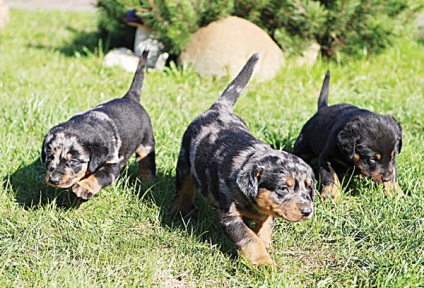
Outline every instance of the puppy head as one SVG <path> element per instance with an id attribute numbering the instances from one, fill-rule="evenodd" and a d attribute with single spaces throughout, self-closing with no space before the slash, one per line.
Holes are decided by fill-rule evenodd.
<path id="1" fill-rule="evenodd" d="M 395 168 L 396 164 L 396 155 L 401 152 L 402 144 L 402 132 L 401 125 L 392 117 L 388 115 L 381 115 L 375 114 L 369 117 L 362 117 L 354 119 L 347 124 L 337 137 L 338 145 L 348 159 L 359 169 L 361 173 L 370 178 L 377 183 L 391 181 L 395 180 L 396 174 Z"/>
<path id="2" fill-rule="evenodd" d="M 55 127 L 45 136 L 42 147 L 41 154 L 41 162 L 46 164 L 46 181 L 49 185 L 61 188 L 66 188 L 70 187 L 87 175 L 94 172 L 97 168 L 105 162 L 107 153 L 101 147 L 97 147 L 98 149 L 92 145 L 86 145 L 75 135 L 71 135 L 59 127 Z"/>
<path id="3" fill-rule="evenodd" d="M 240 190 L 254 201 L 260 212 L 275 217 L 280 217 L 286 220 L 295 222 L 312 218 L 313 212 L 313 202 L 315 194 L 315 183 L 313 171 L 303 160 L 296 156 L 282 151 L 276 151 L 270 155 L 265 155 L 260 158 L 253 159 L 243 167 L 238 176 L 236 182 Z"/>

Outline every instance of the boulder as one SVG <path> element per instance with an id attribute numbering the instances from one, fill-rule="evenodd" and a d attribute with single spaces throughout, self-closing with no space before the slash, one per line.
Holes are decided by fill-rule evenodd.
<path id="1" fill-rule="evenodd" d="M 320 54 L 321 48 L 321 47 L 318 43 L 314 42 L 307 49 L 302 52 L 302 56 L 296 58 L 296 61 L 299 66 L 312 66 L 317 60 Z"/>
<path id="2" fill-rule="evenodd" d="M 6 4 L 3 0 L 0 0 L 0 28 L 3 28 L 7 23 L 10 19 L 9 14 L 9 9 L 7 5 Z"/>
<path id="3" fill-rule="evenodd" d="M 164 51 L 164 45 L 155 38 L 148 27 L 143 25 L 138 25 L 136 31 L 134 45 L 134 52 L 136 56 L 141 57 L 143 51 L 147 48 L 149 49 L 149 53 L 147 61 L 147 67 L 152 68 L 159 69 L 163 69 L 166 63 L 166 61 L 169 56 L 169 54 Z"/>
<path id="4" fill-rule="evenodd" d="M 263 29 L 245 19 L 232 16 L 211 23 L 192 34 L 190 42 L 179 57 L 179 64 L 186 65 L 191 65 L 200 75 L 214 75 L 223 76 L 227 75 L 234 77 L 240 70 L 252 54 L 258 51 L 261 51 L 261 57 L 253 77 L 260 81 L 265 81 L 271 79 L 277 74 L 284 63 L 283 53 L 279 47 Z"/>
<path id="5" fill-rule="evenodd" d="M 129 72 L 135 72 L 140 58 L 135 55 L 132 51 L 126 48 L 118 48 L 109 52 L 105 57 L 102 64 L 105 67 L 111 67 L 118 66 Z"/>

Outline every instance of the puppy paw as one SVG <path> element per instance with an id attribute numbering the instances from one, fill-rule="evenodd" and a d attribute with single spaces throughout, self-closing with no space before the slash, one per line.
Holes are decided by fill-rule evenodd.
<path id="1" fill-rule="evenodd" d="M 245 239 L 245 241 L 248 240 L 248 241 L 245 245 L 239 246 L 242 253 L 246 259 L 252 263 L 255 267 L 260 266 L 271 266 L 277 268 L 277 266 L 273 260 L 270 257 L 261 239 L 260 239 L 256 236 L 253 237 L 249 239 Z"/>
<path id="2" fill-rule="evenodd" d="M 72 188 L 73 193 L 78 197 L 79 197 L 85 200 L 89 200 L 93 198 L 95 194 L 99 193 L 98 192 L 101 188 L 97 181 L 96 177 L 91 176 L 91 177 L 85 179 L 75 184 Z"/>
<path id="3" fill-rule="evenodd" d="M 139 177 L 142 182 L 148 185 L 151 185 L 155 183 L 156 181 L 155 173 L 148 169 L 139 169 Z"/>
<path id="4" fill-rule="evenodd" d="M 176 202 L 175 201 L 172 209 L 170 212 L 170 216 L 175 217 L 181 214 L 184 218 L 190 217 L 195 214 L 198 210 L 197 206 L 193 204 L 189 207 L 183 205 L 183 206 Z"/>
<path id="5" fill-rule="evenodd" d="M 397 194 L 402 197 L 405 197 L 405 195 L 403 191 L 400 187 L 397 182 L 383 182 L 384 188 L 383 190 L 386 196 L 390 196 L 396 194 Z"/>
<path id="6" fill-rule="evenodd" d="M 261 266 L 268 266 L 278 269 L 278 265 L 272 260 L 268 254 L 259 254 L 254 257 L 255 258 L 251 258 L 247 259 L 256 267 Z"/>
<path id="7" fill-rule="evenodd" d="M 321 196 L 324 198 L 329 198 L 335 200 L 340 199 L 341 195 L 340 187 L 338 185 L 334 184 L 330 185 L 326 185 L 322 188 L 321 192 Z"/>

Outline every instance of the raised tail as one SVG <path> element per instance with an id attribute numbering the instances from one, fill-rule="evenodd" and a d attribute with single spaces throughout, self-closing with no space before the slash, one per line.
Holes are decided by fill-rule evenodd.
<path id="1" fill-rule="evenodd" d="M 149 52 L 149 50 L 144 50 L 141 57 L 136 70 L 132 83 L 129 90 L 125 96 L 123 98 L 128 97 L 138 102 L 140 101 L 142 91 L 142 87 L 146 70 L 147 63 L 147 59 Z"/>
<path id="2" fill-rule="evenodd" d="M 330 75 L 330 71 L 327 71 L 324 79 L 323 84 L 318 101 L 318 110 L 320 110 L 320 109 L 328 106 L 328 99 L 329 89 Z"/>
<path id="3" fill-rule="evenodd" d="M 236 102 L 238 98 L 246 86 L 250 79 L 260 57 L 260 52 L 257 52 L 252 55 L 239 73 L 227 87 L 221 95 L 215 102 L 213 105 L 225 106 L 228 110 L 233 111 Z"/>

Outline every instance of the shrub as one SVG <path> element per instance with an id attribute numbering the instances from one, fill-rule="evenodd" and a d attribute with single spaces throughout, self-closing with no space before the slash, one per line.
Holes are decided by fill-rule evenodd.
<path id="1" fill-rule="evenodd" d="M 284 51 L 290 54 L 298 54 L 312 41 L 318 42 L 321 46 L 324 57 L 333 58 L 337 51 L 354 55 L 359 55 L 365 53 L 377 53 L 390 44 L 392 39 L 399 32 L 398 28 L 405 24 L 408 20 L 413 19 L 412 15 L 424 5 L 418 0 L 298 0 L 179 0 L 98 0 L 97 6 L 102 8 L 102 23 L 122 22 L 126 11 L 130 9 L 136 9 L 136 14 L 145 23 L 151 27 L 154 34 L 165 46 L 170 53 L 178 55 L 189 41 L 191 33 L 211 22 L 229 15 L 235 15 L 249 20 L 264 29 Z"/>

